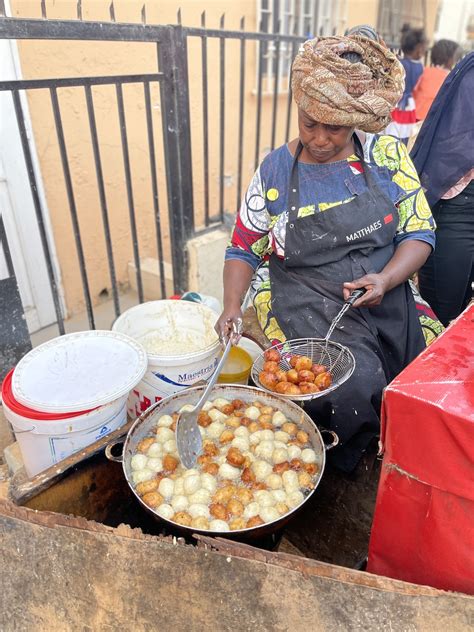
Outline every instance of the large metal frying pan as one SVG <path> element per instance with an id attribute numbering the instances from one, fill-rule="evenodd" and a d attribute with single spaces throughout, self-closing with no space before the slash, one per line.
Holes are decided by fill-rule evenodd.
<path id="1" fill-rule="evenodd" d="M 216 385 L 210 395 L 211 399 L 222 397 L 230 400 L 239 399 L 249 404 L 257 400 L 278 409 L 291 421 L 299 424 L 309 435 L 313 448 L 316 453 L 319 472 L 316 476 L 314 489 L 309 492 L 301 504 L 282 517 L 276 520 L 257 527 L 225 532 L 201 531 L 192 527 L 186 527 L 165 519 L 157 514 L 154 510 L 145 504 L 135 490 L 132 481 L 131 457 L 136 453 L 137 444 L 144 438 L 150 435 L 152 429 L 162 415 L 175 413 L 186 404 L 195 404 L 204 390 L 204 386 L 196 387 L 184 390 L 158 402 L 145 411 L 135 422 L 129 431 L 123 445 L 122 455 L 116 457 L 112 453 L 112 449 L 118 442 L 109 444 L 106 449 L 106 456 L 111 460 L 121 462 L 126 480 L 130 488 L 137 499 L 147 511 L 154 516 L 156 520 L 165 524 L 170 528 L 187 534 L 200 533 L 213 536 L 240 537 L 256 538 L 276 531 L 292 518 L 295 513 L 301 509 L 314 492 L 318 485 L 324 471 L 326 459 L 326 451 L 338 444 L 337 435 L 330 431 L 333 437 L 332 444 L 325 446 L 321 434 L 311 419 L 297 404 L 261 390 L 254 387 L 222 384 Z"/>

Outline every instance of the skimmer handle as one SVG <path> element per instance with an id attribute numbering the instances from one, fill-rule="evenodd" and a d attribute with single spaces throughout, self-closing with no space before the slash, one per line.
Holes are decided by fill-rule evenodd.
<path id="1" fill-rule="evenodd" d="M 344 302 L 350 306 L 352 306 L 355 301 L 362 296 L 366 292 L 365 288 L 363 288 L 359 289 L 353 290 L 348 298 L 348 299 Z"/>
<path id="2" fill-rule="evenodd" d="M 229 336 L 222 356 L 212 376 L 209 381 L 207 386 L 198 402 L 195 407 L 195 411 L 199 412 L 202 406 L 207 399 L 210 392 L 214 386 L 217 380 L 225 362 L 232 346 L 231 336 Z"/>

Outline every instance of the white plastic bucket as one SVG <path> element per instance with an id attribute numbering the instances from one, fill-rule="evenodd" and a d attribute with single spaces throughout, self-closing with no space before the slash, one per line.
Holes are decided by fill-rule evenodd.
<path id="1" fill-rule="evenodd" d="M 126 403 L 127 396 L 123 396 L 110 403 L 90 411 L 85 414 L 68 418 L 49 420 L 40 420 L 24 417 L 12 411 L 3 400 L 3 407 L 6 417 L 12 426 L 19 445 L 27 475 L 32 477 L 76 452 L 84 448 L 124 424 L 127 420 Z"/>
<path id="2" fill-rule="evenodd" d="M 147 352 L 148 358 L 148 369 L 140 383 L 131 391 L 127 404 L 128 412 L 133 419 L 138 416 L 152 404 L 182 389 L 192 386 L 198 382 L 209 378 L 217 365 L 221 352 L 221 345 L 214 330 L 217 314 L 210 308 L 202 304 L 178 300 L 163 300 L 144 303 L 125 311 L 115 322 L 112 329 L 127 335 L 141 343 Z M 174 340 L 186 335 L 189 340 L 188 348 L 178 353 L 172 353 L 167 350 L 172 349 Z"/>

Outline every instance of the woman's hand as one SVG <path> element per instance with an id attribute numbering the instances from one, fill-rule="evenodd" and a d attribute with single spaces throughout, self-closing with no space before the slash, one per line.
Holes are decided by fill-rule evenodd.
<path id="1" fill-rule="evenodd" d="M 353 307 L 357 308 L 362 307 L 370 307 L 378 305 L 381 303 L 385 294 L 389 288 L 387 279 L 382 273 L 376 274 L 375 273 L 366 275 L 351 282 L 347 282 L 343 284 L 343 292 L 344 300 L 347 300 L 353 290 L 364 288 L 366 290 L 365 294 L 354 302 Z"/>
<path id="2" fill-rule="evenodd" d="M 240 340 L 243 329 L 243 315 L 240 307 L 233 307 L 224 309 L 215 326 L 215 329 L 221 341 L 221 342 L 226 342 L 230 335 L 232 344 L 236 345 Z"/>

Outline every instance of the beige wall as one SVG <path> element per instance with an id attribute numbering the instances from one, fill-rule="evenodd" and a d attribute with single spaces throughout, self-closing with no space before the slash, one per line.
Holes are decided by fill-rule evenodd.
<path id="1" fill-rule="evenodd" d="M 110 289 L 110 285 L 101 216 L 84 94 L 80 87 L 59 90 L 59 95 L 76 200 L 93 300 L 97 302 L 103 289 Z M 47 78 L 77 76 L 146 73 L 157 72 L 156 49 L 153 44 L 132 43 L 20 41 L 19 48 L 24 78 Z M 68 311 L 73 314 L 83 308 L 82 289 L 70 217 L 48 93 L 42 90 L 28 92 L 32 121 L 61 270 Z M 127 263 L 133 259 L 115 91 L 114 87 L 95 87 L 93 91 L 117 274 L 120 284 L 127 284 Z M 125 86 L 124 92 L 135 205 L 141 257 L 156 257 L 156 246 L 143 91 L 139 86 Z M 257 0 L 242 0 L 232 3 L 225 0 L 209 0 L 153 1 L 146 2 L 147 20 L 150 24 L 176 23 L 177 8 L 181 7 L 184 25 L 199 26 L 202 9 L 206 7 L 207 27 L 218 28 L 221 13 L 226 12 L 225 28 L 238 30 L 241 16 L 246 18 L 245 29 L 254 32 L 257 27 Z M 239 41 L 226 41 L 225 210 L 234 214 L 237 204 L 238 103 L 239 95 Z M 204 214 L 202 103 L 201 80 L 201 42 L 199 38 L 188 38 L 195 214 L 198 224 L 202 224 Z M 212 216 L 218 214 L 219 156 L 219 47 L 218 40 L 208 40 L 210 187 Z M 246 42 L 245 119 L 242 181 L 243 191 L 253 172 L 255 151 L 257 62 L 255 42 Z M 162 145 L 159 89 L 153 89 L 152 100 L 158 167 L 161 216 L 166 261 L 170 262 L 168 215 Z M 363 23 L 377 24 L 377 0 L 348 0 L 348 26 Z M 143 0 L 115 0 L 116 20 L 120 22 L 140 22 Z M 270 149 L 272 110 L 272 94 L 266 94 L 262 104 L 261 157 Z M 48 17 L 54 19 L 76 19 L 76 0 L 50 0 L 46 2 Z M 108 20 L 110 0 L 83 0 L 83 20 Z M 40 1 L 11 0 L 13 16 L 40 17 Z M 287 94 L 279 96 L 276 147 L 285 141 Z M 434 23 L 437 1 L 427 1 L 430 29 Z M 293 108 L 291 136 L 296 136 L 295 112 Z"/>

